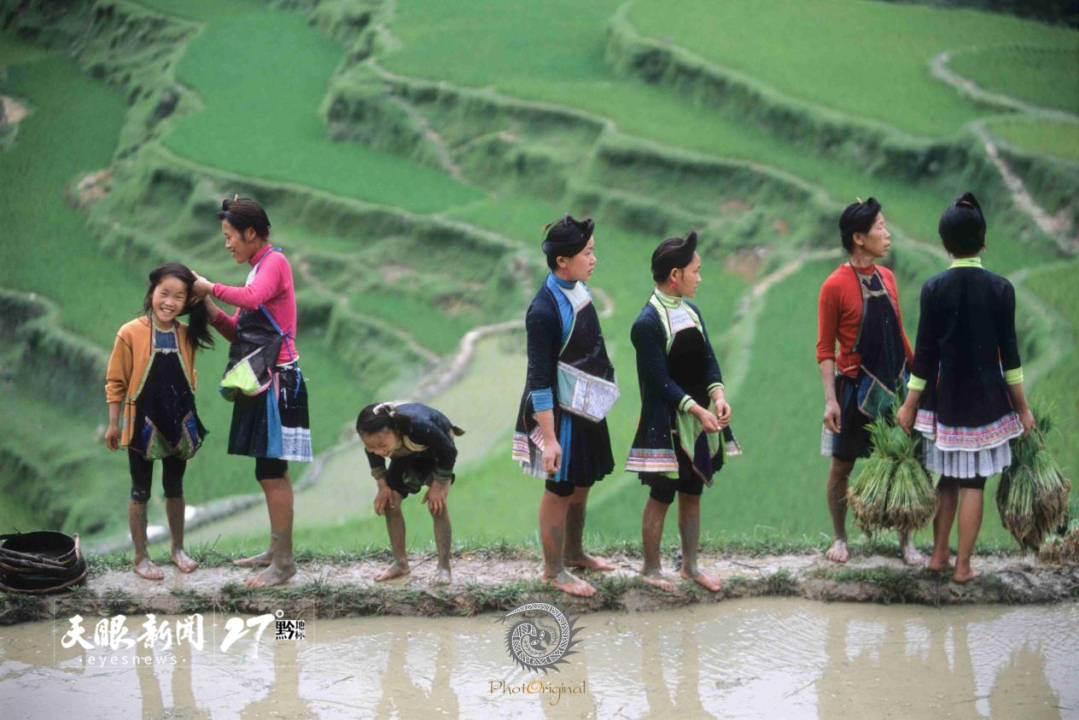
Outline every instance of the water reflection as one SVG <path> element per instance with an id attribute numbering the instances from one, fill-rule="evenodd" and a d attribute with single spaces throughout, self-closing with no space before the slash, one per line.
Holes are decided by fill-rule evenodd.
<path id="1" fill-rule="evenodd" d="M 394 718 L 427 717 L 565 718 L 892 717 L 898 718 L 1069 717 L 1079 713 L 1079 604 L 1026 608 L 960 608 L 886 607 L 767 599 L 732 602 L 662 613 L 588 615 L 582 619 L 579 649 L 559 671 L 538 678 L 550 688 L 580 688 L 580 693 L 532 692 L 537 676 L 517 668 L 505 651 L 505 627 L 490 616 L 469 619 L 383 618 L 308 620 L 305 640 L 276 640 L 271 626 L 258 643 L 248 636 L 222 653 L 226 617 L 208 615 L 204 649 L 181 643 L 152 653 L 165 662 L 133 663 L 146 649 L 63 649 L 60 644 L 67 622 L 27 624 L 0 629 L 0 718 L 115 717 L 117 708 L 144 718 Z"/>

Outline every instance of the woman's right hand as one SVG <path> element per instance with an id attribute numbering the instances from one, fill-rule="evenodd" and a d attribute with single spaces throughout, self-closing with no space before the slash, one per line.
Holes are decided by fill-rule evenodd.
<path id="1" fill-rule="evenodd" d="M 106 447 L 110 450 L 115 450 L 119 449 L 120 443 L 120 435 L 118 427 L 115 423 L 110 423 L 106 429 L 104 439 Z"/>
<path id="2" fill-rule="evenodd" d="M 387 509 L 395 509 L 400 505 L 401 496 L 390 488 L 389 486 L 380 484 L 374 500 L 374 510 L 377 515 L 384 515 Z"/>
<path id="3" fill-rule="evenodd" d="M 699 404 L 694 404 L 690 411 L 698 420 L 706 433 L 715 433 L 721 431 L 721 425 L 717 416 Z"/>
<path id="4" fill-rule="evenodd" d="M 841 433 L 841 412 L 837 401 L 833 400 L 828 400 L 824 412 L 823 421 L 828 430 L 836 434 Z"/>
<path id="5" fill-rule="evenodd" d="M 562 458 L 562 449 L 557 440 L 549 439 L 545 441 L 541 456 L 542 470 L 550 477 L 555 475 L 560 469 Z"/>

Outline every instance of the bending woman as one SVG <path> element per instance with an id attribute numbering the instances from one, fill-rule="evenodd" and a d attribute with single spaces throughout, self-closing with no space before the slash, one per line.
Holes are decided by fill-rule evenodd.
<path id="1" fill-rule="evenodd" d="M 309 462 L 311 457 L 307 388 L 299 368 L 296 347 L 296 306 L 291 267 L 283 253 L 269 243 L 270 222 L 264 209 L 253 199 L 236 197 L 223 201 L 219 215 L 226 248 L 237 263 L 251 265 L 244 287 L 227 286 L 199 277 L 195 286 L 196 292 L 206 297 L 212 325 L 230 342 L 230 370 L 253 357 L 252 375 L 265 378 L 252 393 L 235 392 L 228 453 L 255 457 L 255 475 L 265 494 L 270 520 L 270 541 L 266 552 L 237 561 L 238 565 L 267 568 L 244 583 L 250 586 L 276 585 L 287 581 L 295 572 L 292 543 L 293 495 L 288 468 L 288 461 Z M 209 295 L 239 308 L 232 317 L 224 313 L 209 299 Z"/>
<path id="2" fill-rule="evenodd" d="M 422 499 L 431 513 L 438 558 L 438 568 L 433 584 L 450 584 L 451 527 L 447 499 L 449 489 L 455 478 L 454 469 L 457 453 L 454 437 L 464 435 L 464 430 L 456 426 L 440 411 L 420 403 L 383 402 L 366 406 L 357 417 L 356 430 L 364 445 L 372 475 L 378 486 L 373 508 L 377 515 L 385 515 L 394 563 L 376 577 L 376 581 L 385 581 L 410 573 L 405 544 L 405 521 L 401 509 L 401 501 L 410 494 L 419 493 L 424 486 L 428 488 Z M 388 470 L 385 463 L 388 457 L 391 461 Z"/>

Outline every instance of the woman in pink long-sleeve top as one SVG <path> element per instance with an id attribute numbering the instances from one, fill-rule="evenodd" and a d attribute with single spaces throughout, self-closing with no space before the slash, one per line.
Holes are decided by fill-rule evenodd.
<path id="1" fill-rule="evenodd" d="M 236 197 L 223 201 L 219 215 L 227 249 L 238 264 L 247 262 L 251 267 L 244 286 L 228 286 L 199 277 L 195 286 L 196 292 L 207 298 L 211 323 L 230 343 L 230 370 L 254 355 L 255 373 L 265 380 L 252 390 L 227 394 L 234 403 L 228 453 L 255 457 L 255 474 L 264 492 L 270 516 L 271 536 L 267 551 L 236 562 L 245 566 L 266 566 L 264 571 L 246 581 L 251 586 L 283 584 L 295 573 L 292 545 L 293 496 L 287 461 L 306 462 L 312 460 L 306 384 L 299 367 L 296 346 L 296 306 L 291 267 L 283 253 L 269 243 L 270 222 L 263 208 L 253 199 Z M 210 296 L 239 308 L 229 317 L 210 300 Z"/>

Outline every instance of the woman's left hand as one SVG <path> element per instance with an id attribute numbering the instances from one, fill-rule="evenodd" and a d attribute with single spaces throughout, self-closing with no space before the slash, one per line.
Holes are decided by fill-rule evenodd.
<path id="1" fill-rule="evenodd" d="M 427 505 L 432 516 L 437 517 L 442 515 L 446 510 L 446 501 L 450 485 L 450 478 L 435 477 L 423 498 L 422 502 Z"/>
<path id="2" fill-rule="evenodd" d="M 212 292 L 214 284 L 203 276 L 196 274 L 196 279 L 193 288 L 196 295 L 200 298 L 204 298 Z"/>
<path id="3" fill-rule="evenodd" d="M 730 423 L 731 411 L 730 405 L 724 399 L 720 399 L 715 402 L 716 411 L 716 415 L 721 429 L 728 427 Z"/>

